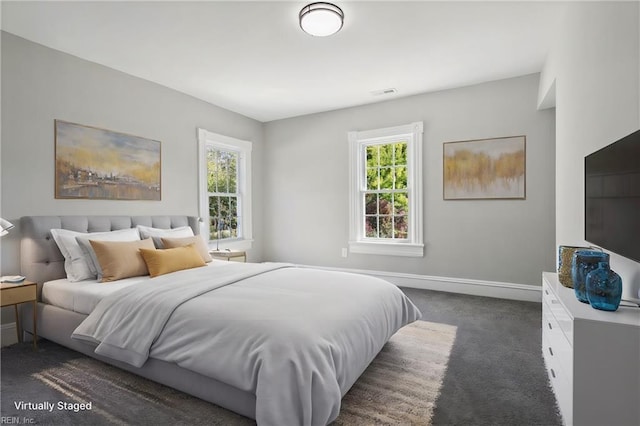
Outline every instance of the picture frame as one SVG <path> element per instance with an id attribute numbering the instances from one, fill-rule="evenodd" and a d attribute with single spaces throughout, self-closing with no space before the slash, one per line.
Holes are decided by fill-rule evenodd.
<path id="1" fill-rule="evenodd" d="M 137 136 L 55 119 L 55 199 L 145 200 L 160 201 L 162 192 L 161 181 L 161 142 Z"/>
<path id="2" fill-rule="evenodd" d="M 443 143 L 443 200 L 475 200 L 526 199 L 526 135 L 447 142 Z"/>

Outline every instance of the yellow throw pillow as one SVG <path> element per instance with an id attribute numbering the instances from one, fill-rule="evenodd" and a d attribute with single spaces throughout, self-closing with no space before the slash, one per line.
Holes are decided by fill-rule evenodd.
<path id="1" fill-rule="evenodd" d="M 102 270 L 102 278 L 101 282 L 108 282 L 130 277 L 145 275 L 149 273 L 145 262 L 139 252 L 140 249 L 155 249 L 152 239 L 148 239 L 135 241 L 109 241 L 89 240 Z"/>
<path id="2" fill-rule="evenodd" d="M 145 261 L 151 277 L 154 277 L 176 271 L 198 267 L 207 266 L 193 244 L 190 245 L 179 247 L 160 250 L 148 249 L 140 249 L 140 253 Z"/>
<path id="3" fill-rule="evenodd" d="M 161 240 L 164 248 L 171 248 L 182 247 L 187 245 L 194 244 L 197 251 L 198 251 L 204 262 L 211 262 L 212 258 L 209 254 L 207 245 L 201 235 L 196 235 L 196 236 L 176 238 L 168 238 L 162 237 Z"/>

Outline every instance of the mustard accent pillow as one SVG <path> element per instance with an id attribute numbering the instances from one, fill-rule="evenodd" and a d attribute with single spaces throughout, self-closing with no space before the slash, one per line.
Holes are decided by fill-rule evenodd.
<path id="1" fill-rule="evenodd" d="M 99 282 L 108 282 L 130 277 L 145 275 L 149 274 L 146 264 L 139 252 L 140 249 L 155 249 L 152 238 L 135 241 L 109 241 L 89 240 L 102 270 L 102 278 Z"/>
<path id="2" fill-rule="evenodd" d="M 140 249 L 140 253 L 145 261 L 151 277 L 155 277 L 161 275 L 181 270 L 204 266 L 206 265 L 193 243 L 185 246 L 160 250 L 148 249 Z"/>
<path id="3" fill-rule="evenodd" d="M 182 247 L 187 245 L 194 244 L 196 249 L 202 258 L 204 262 L 211 262 L 212 258 L 209 253 L 207 245 L 201 235 L 196 235 L 196 236 L 177 238 L 166 238 L 162 237 L 161 240 L 164 248 L 171 248 Z"/>

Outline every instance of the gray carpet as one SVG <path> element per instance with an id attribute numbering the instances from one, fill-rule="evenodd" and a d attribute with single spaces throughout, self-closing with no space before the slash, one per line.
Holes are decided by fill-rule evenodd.
<path id="1" fill-rule="evenodd" d="M 509 301 L 412 289 L 403 289 L 422 311 L 426 321 L 454 325 L 456 329 L 456 336 L 448 366 L 432 416 L 432 425 L 560 425 L 554 398 L 548 384 L 540 350 L 540 304 Z M 245 419 L 225 411 L 223 416 L 209 404 L 165 387 L 159 394 L 153 383 L 148 390 L 130 389 L 125 373 L 106 365 L 105 378 L 119 386 L 122 401 L 115 400 L 108 411 L 118 414 L 109 418 L 109 413 L 86 412 L 81 415 L 58 411 L 37 424 L 208 424 L 232 425 L 252 424 Z M 79 365 L 90 360 L 84 356 L 44 340 L 37 355 L 26 345 L 17 345 L 2 350 L 2 416 L 17 412 L 11 407 L 16 399 L 28 401 L 64 400 L 65 392 L 74 391 L 44 384 L 48 378 L 40 373 L 45 365 L 49 367 L 51 362 Z M 380 424 L 374 420 L 351 424 Z M 82 386 L 86 384 L 70 382 L 72 386 Z M 401 424 L 424 424 L 418 421 Z M 99 376 L 90 380 L 102 380 Z M 120 419 L 135 419 L 128 422 Z"/>
<path id="2" fill-rule="evenodd" d="M 562 424 L 543 363 L 541 348 L 541 303 L 522 302 L 405 288 L 403 290 L 422 311 L 424 320 L 454 325 L 458 327 L 456 339 L 450 358 L 447 373 L 437 401 L 432 421 L 434 425 L 536 425 L 553 426 Z"/>

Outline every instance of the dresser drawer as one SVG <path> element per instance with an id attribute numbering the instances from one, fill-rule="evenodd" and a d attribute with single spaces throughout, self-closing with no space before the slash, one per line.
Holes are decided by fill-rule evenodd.
<path id="1" fill-rule="evenodd" d="M 543 301 L 547 302 L 550 306 L 554 303 L 559 303 L 557 296 L 555 294 L 546 281 L 543 281 L 542 297 Z"/>
<path id="2" fill-rule="evenodd" d="M 565 368 L 561 365 L 560 358 L 555 355 L 551 355 L 548 349 L 552 344 L 545 338 L 542 339 L 543 349 L 543 355 L 546 367 L 552 381 L 553 382 L 561 380 L 568 383 L 570 382 L 569 377 L 565 372 Z"/>
<path id="3" fill-rule="evenodd" d="M 543 350 L 545 357 L 552 358 L 556 366 L 556 373 L 564 377 L 572 384 L 573 379 L 573 353 L 572 346 L 567 339 L 560 326 L 547 303 L 543 301 Z"/>
<path id="4" fill-rule="evenodd" d="M 573 290 L 562 286 L 555 273 L 543 273 L 542 334 L 542 351 L 546 367 L 565 425 L 640 425 L 640 412 L 638 408 L 640 367 L 638 363 L 640 343 L 640 310 L 622 307 L 614 312 L 600 311 L 578 301 Z"/>
<path id="5" fill-rule="evenodd" d="M 573 344 L 573 319 L 562 304 L 553 290 L 546 281 L 543 284 L 543 306 L 546 302 L 549 309 L 555 318 L 561 331 L 564 333 L 565 337 L 572 346 Z M 562 290 L 571 292 L 574 290 L 562 288 Z"/>
<path id="6" fill-rule="evenodd" d="M 543 348 L 543 357 L 548 376 L 554 392 L 557 402 L 562 414 L 565 424 L 572 425 L 573 403 L 572 379 L 566 373 L 565 369 L 561 364 L 560 359 L 555 354 L 551 355 L 548 349 L 551 345 L 543 334 L 542 344 Z"/>

